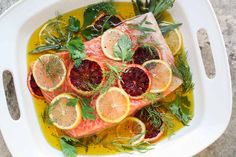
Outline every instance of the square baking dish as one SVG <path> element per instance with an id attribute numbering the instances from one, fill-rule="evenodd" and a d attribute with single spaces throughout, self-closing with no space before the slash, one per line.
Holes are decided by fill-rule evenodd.
<path id="1" fill-rule="evenodd" d="M 136 156 L 140 157 L 145 156 L 158 156 L 162 157 L 173 156 L 178 157 L 191 156 L 201 151 L 215 141 L 224 131 L 229 123 L 232 107 L 232 96 L 231 81 L 227 55 L 219 25 L 209 0 L 176 0 L 175 5 L 170 11 L 177 22 L 183 23 L 181 29 L 186 50 L 188 50 L 188 59 L 193 75 L 193 80 L 195 85 L 194 94 L 194 117 L 190 124 L 179 131 L 173 136 L 156 144 L 153 149 L 143 154 L 135 153 L 129 156 Z M 35 29 L 49 19 L 55 17 L 55 12 L 64 13 L 80 7 L 86 6 L 92 3 L 99 2 L 99 0 L 88 0 L 84 1 L 80 0 L 22 0 L 6 11 L 0 18 L 0 47 L 1 51 L 0 64 L 0 128 L 7 146 L 14 157 L 62 157 L 63 154 L 48 144 L 41 131 L 36 114 L 31 96 L 27 88 L 27 63 L 26 52 L 28 40 Z M 9 70 L 13 76 L 21 115 L 18 120 L 13 120 L 8 111 L 3 85 L 2 74 L 4 70 Z M 215 65 L 216 74 L 214 78 L 210 79 L 206 75 L 197 38 L 197 33 L 199 29 L 204 29 L 207 31 L 211 45 L 212 53 Z M 128 154 L 118 154 L 113 156 L 122 157 Z"/>

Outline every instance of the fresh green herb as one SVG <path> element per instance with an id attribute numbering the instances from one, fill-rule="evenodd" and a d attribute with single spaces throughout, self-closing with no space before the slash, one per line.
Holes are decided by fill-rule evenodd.
<path id="1" fill-rule="evenodd" d="M 34 54 L 39 53 L 50 50 L 54 50 L 59 51 L 66 50 L 68 49 L 68 45 L 70 45 L 70 40 L 73 39 L 77 39 L 75 38 L 74 38 L 76 33 L 78 33 L 80 29 L 80 21 L 74 17 L 69 17 L 68 22 L 68 26 L 66 27 L 64 27 L 64 23 L 61 18 L 61 16 L 59 16 L 55 19 L 53 19 L 53 20 L 50 24 L 52 30 L 49 31 L 45 30 L 46 32 L 45 36 L 44 34 L 43 36 L 45 43 L 45 44 L 40 45 L 30 52 L 30 53 Z M 55 32 L 56 34 L 56 35 L 53 33 L 50 32 Z"/>
<path id="2" fill-rule="evenodd" d="M 132 153 L 133 151 L 137 151 L 141 153 L 144 153 L 152 149 L 152 148 L 149 147 L 153 144 L 148 143 L 150 142 L 143 141 L 139 143 L 134 145 L 133 142 L 138 141 L 136 140 L 140 138 L 140 136 L 144 136 L 142 135 L 146 133 L 142 133 L 140 134 L 135 136 L 131 138 L 118 138 L 114 140 L 110 143 L 106 144 L 104 144 L 104 147 L 116 149 L 119 152 L 123 152 L 125 151 L 127 153 Z"/>
<path id="3" fill-rule="evenodd" d="M 44 109 L 43 115 L 42 113 L 42 118 L 44 123 L 52 124 L 53 123 L 49 116 L 50 105 L 49 107 L 49 105 L 45 107 L 47 108 Z"/>
<path id="4" fill-rule="evenodd" d="M 99 36 L 100 34 L 101 36 L 101 31 L 94 27 L 94 25 L 91 25 L 82 30 L 81 31 L 82 36 L 87 40 L 90 40 L 94 38 Z"/>
<path id="5" fill-rule="evenodd" d="M 189 121 L 190 121 L 192 116 L 190 115 L 190 111 L 189 106 L 190 108 L 190 102 L 187 97 L 188 96 L 177 96 L 175 100 L 167 105 L 167 109 L 174 115 L 185 125 L 187 125 Z"/>
<path id="6" fill-rule="evenodd" d="M 143 95 L 144 99 L 152 103 L 152 104 L 156 102 L 158 99 L 160 95 L 161 94 L 153 93 L 144 93 Z"/>
<path id="7" fill-rule="evenodd" d="M 97 87 L 98 86 L 94 87 L 90 86 L 93 90 L 95 94 L 96 93 L 102 94 L 108 91 L 111 86 L 114 85 L 115 81 L 118 79 L 120 79 L 122 82 L 122 78 L 120 76 L 121 71 L 122 73 L 122 68 L 115 66 L 113 66 L 109 64 L 107 64 L 108 71 L 104 72 L 103 74 L 105 78 L 106 82 L 101 86 Z"/>
<path id="8" fill-rule="evenodd" d="M 102 13 L 106 13 L 108 15 L 112 15 L 116 14 L 116 10 L 112 2 L 111 1 L 107 2 L 103 2 L 95 4 L 88 6 L 88 9 L 87 7 L 84 13 L 84 19 L 87 19 L 85 20 L 84 21 L 83 28 L 84 26 L 84 28 L 91 24 L 92 24 L 93 21 Z"/>
<path id="9" fill-rule="evenodd" d="M 86 98 L 81 98 L 77 97 L 79 98 L 68 98 L 68 101 L 66 105 L 69 106 L 76 106 L 79 101 L 80 101 L 81 105 L 82 112 L 82 116 L 84 120 L 95 120 L 96 118 L 94 114 L 94 109 L 90 107 L 89 102 L 90 104 L 90 99 Z"/>
<path id="10" fill-rule="evenodd" d="M 90 40 L 101 35 L 105 31 L 115 26 L 117 26 L 111 21 L 113 16 L 114 15 L 109 15 L 105 16 L 105 18 L 101 20 L 99 19 L 100 24 L 95 26 L 96 25 L 90 25 L 85 28 L 82 30 L 81 31 L 82 36 L 87 40 Z"/>
<path id="11" fill-rule="evenodd" d="M 75 33 L 79 32 L 80 28 L 80 22 L 77 18 L 70 16 L 68 22 L 69 20 L 69 24 L 67 28 L 70 32 L 75 32 Z"/>
<path id="12" fill-rule="evenodd" d="M 159 107 L 162 105 L 158 103 L 151 105 L 142 109 L 141 112 L 141 116 L 143 117 L 147 117 L 147 120 L 151 122 L 152 126 L 157 129 L 161 127 L 162 123 L 161 114 L 158 110 L 158 106 Z"/>
<path id="13" fill-rule="evenodd" d="M 151 28 L 139 25 L 129 25 L 129 28 L 137 30 L 143 33 L 143 34 L 151 32 L 155 32 L 157 31 Z"/>
<path id="14" fill-rule="evenodd" d="M 69 51 L 69 53 L 71 57 L 75 63 L 75 67 L 76 65 L 77 67 L 81 64 L 82 60 L 86 58 L 86 54 L 84 52 L 85 47 L 84 46 L 83 41 L 78 37 L 71 39 L 67 44 L 66 46 Z"/>
<path id="15" fill-rule="evenodd" d="M 82 98 L 81 100 L 82 110 L 82 115 L 84 120 L 88 119 L 89 120 L 95 120 L 96 118 L 96 116 L 94 114 L 94 109 L 90 107 L 89 102 L 90 104 L 90 99 L 86 98 Z"/>
<path id="16" fill-rule="evenodd" d="M 169 137 L 173 135 L 175 131 L 174 128 L 175 126 L 173 117 L 171 113 L 165 112 L 167 113 L 161 113 L 161 118 L 163 122 L 163 124 L 161 128 L 162 131 L 166 132 L 166 135 Z"/>
<path id="17" fill-rule="evenodd" d="M 58 50 L 62 47 L 59 45 L 42 45 L 38 47 L 31 51 L 30 53 L 35 54 L 50 50 Z"/>
<path id="18" fill-rule="evenodd" d="M 61 138 L 59 139 L 62 150 L 63 153 L 65 157 L 75 157 L 77 156 L 77 152 L 76 147 L 81 146 L 85 147 L 87 150 L 87 145 L 84 145 L 83 143 L 76 139 L 72 138 L 68 136 L 61 136 L 63 137 L 59 137 Z"/>
<path id="19" fill-rule="evenodd" d="M 124 62 L 128 62 L 132 60 L 132 56 L 134 55 L 134 51 L 132 51 L 132 42 L 128 36 L 126 35 L 122 35 L 120 39 L 116 42 L 118 43 L 114 45 L 113 50 L 115 56 L 119 58 Z"/>
<path id="20" fill-rule="evenodd" d="M 152 12 L 156 18 L 158 22 L 159 21 L 161 16 L 163 12 L 172 7 L 175 1 L 176 0 L 151 0 L 147 1 L 147 0 L 144 2 L 141 0 L 132 0 L 134 9 L 137 16 L 138 15 L 150 12 Z"/>
<path id="21" fill-rule="evenodd" d="M 72 145 L 68 144 L 64 139 L 65 138 L 60 138 L 60 143 L 62 150 L 63 153 L 65 157 L 76 157 L 77 156 L 77 152 L 76 148 Z"/>
<path id="22" fill-rule="evenodd" d="M 169 32 L 174 30 L 182 25 L 182 23 L 174 24 L 165 23 L 161 23 L 160 25 L 159 23 L 160 29 L 163 35 L 165 35 Z"/>
<path id="23" fill-rule="evenodd" d="M 183 85 L 182 85 L 184 93 L 186 93 L 192 90 L 193 90 L 194 86 L 194 84 L 192 80 L 192 73 L 191 73 L 189 65 L 187 63 L 187 59 L 186 54 L 184 51 L 182 52 L 178 55 L 177 55 L 175 60 L 176 64 L 176 67 L 179 72 L 179 74 L 178 74 L 175 72 L 176 74 L 180 76 L 183 81 Z M 175 71 L 177 70 L 173 70 Z"/>
<path id="24" fill-rule="evenodd" d="M 79 100 L 80 102 L 80 98 L 68 98 L 67 101 L 68 101 L 66 105 L 67 106 L 71 106 L 75 107 L 78 103 Z"/>

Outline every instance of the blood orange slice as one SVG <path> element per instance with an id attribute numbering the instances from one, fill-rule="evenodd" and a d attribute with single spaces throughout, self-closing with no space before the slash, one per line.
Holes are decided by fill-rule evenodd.
<path id="1" fill-rule="evenodd" d="M 29 72 L 27 80 L 27 85 L 30 92 L 34 97 L 40 99 L 44 99 L 43 95 L 41 91 L 41 90 L 36 83 L 34 78 L 32 74 L 32 72 Z"/>
<path id="2" fill-rule="evenodd" d="M 65 130 L 72 129 L 78 126 L 82 119 L 82 113 L 81 108 L 79 103 L 76 103 L 78 104 L 74 106 L 70 105 L 67 105 L 70 99 L 74 99 L 74 97 L 68 94 L 64 93 L 63 93 L 54 98 L 50 104 L 48 113 L 49 115 L 49 117 L 53 124 L 58 128 Z"/>
<path id="3" fill-rule="evenodd" d="M 77 67 L 73 64 L 70 65 L 68 73 L 68 79 L 71 86 L 77 93 L 82 95 L 85 96 L 89 96 L 93 94 L 93 90 L 99 86 L 101 85 L 104 80 L 103 73 L 103 67 L 96 61 L 90 58 L 86 58 L 88 59 L 83 60 L 81 64 Z"/>
<path id="4" fill-rule="evenodd" d="M 52 91 L 56 89 L 61 86 L 61 85 L 64 81 L 66 76 L 66 69 L 63 61 L 59 56 L 52 54 L 47 54 L 40 56 L 35 62 L 32 69 L 32 70 L 35 81 L 40 88 L 46 91 Z"/>
<path id="5" fill-rule="evenodd" d="M 159 125 L 155 126 L 153 125 L 148 116 L 148 114 L 149 114 L 147 110 L 143 110 L 138 112 L 135 114 L 135 118 L 136 117 L 142 121 L 145 125 L 146 129 L 146 131 L 145 135 L 144 140 L 148 142 L 157 142 L 163 134 L 163 132 L 161 128 L 162 128 L 163 124 L 163 122 L 161 118 L 159 118 Z M 156 119 L 158 118 L 157 116 Z"/>
<path id="6" fill-rule="evenodd" d="M 163 92 L 170 86 L 172 79 L 172 71 L 168 63 L 165 62 L 161 60 L 151 60 L 144 63 L 143 66 L 144 67 L 151 73 L 151 77 L 152 81 L 151 88 L 150 92 L 154 93 L 158 93 Z"/>
<path id="7" fill-rule="evenodd" d="M 131 97 L 129 98 L 136 99 L 141 99 L 143 94 L 149 91 L 151 86 L 151 79 L 147 70 L 141 66 L 136 64 L 132 64 L 128 66 L 121 75 L 121 80 L 118 81 L 119 86 Z"/>
<path id="8" fill-rule="evenodd" d="M 111 123 L 117 123 L 123 120 L 128 114 L 130 110 L 130 101 L 128 96 L 122 89 L 115 87 L 111 87 L 107 92 L 99 96 L 96 101 L 96 109 L 99 116 L 103 121 Z"/>
<path id="9" fill-rule="evenodd" d="M 145 45 L 138 47 L 135 51 L 135 53 L 133 57 L 133 62 L 136 64 L 142 65 L 145 62 L 152 59 L 161 59 L 161 55 L 160 50 L 159 51 L 156 47 L 149 45 Z"/>

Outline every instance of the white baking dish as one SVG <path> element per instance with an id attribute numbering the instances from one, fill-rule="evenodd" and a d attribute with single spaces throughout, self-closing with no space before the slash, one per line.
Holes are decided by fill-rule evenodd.
<path id="1" fill-rule="evenodd" d="M 166 156 L 192 156 L 208 146 L 218 138 L 223 133 L 227 126 L 230 119 L 232 103 L 231 82 L 228 61 L 221 32 L 216 17 L 208 0 L 177 0 L 174 7 L 171 12 L 175 20 L 184 24 L 181 28 L 183 35 L 185 46 L 188 51 L 188 57 L 195 85 L 194 96 L 195 104 L 194 117 L 189 126 L 182 129 L 169 139 L 164 140 L 156 144 L 155 149 L 143 154 L 134 153 L 133 156 L 157 156 L 161 157 Z M 10 151 L 14 157 L 58 157 L 63 156 L 61 152 L 50 146 L 46 141 L 40 129 L 31 96 L 27 88 L 26 78 L 27 74 L 26 49 L 29 38 L 32 32 L 45 21 L 55 16 L 56 11 L 63 13 L 89 4 L 98 0 L 31 0 L 25 0 L 19 2 L 1 16 L 0 21 L 0 48 L 1 52 L 0 63 L 0 128 L 7 145 Z M 211 44 L 216 71 L 216 75 L 213 79 L 209 79 L 205 73 L 200 51 L 197 40 L 197 32 L 201 27 L 207 30 Z M 4 92 L 2 78 L 2 73 L 5 69 L 12 72 L 14 79 L 15 85 L 21 116 L 19 120 L 13 120 L 9 114 Z M 118 157 L 127 156 L 127 154 L 119 154 Z"/>

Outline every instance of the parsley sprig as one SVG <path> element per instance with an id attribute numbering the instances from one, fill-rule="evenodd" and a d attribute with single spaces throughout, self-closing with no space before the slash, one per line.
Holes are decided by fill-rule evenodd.
<path id="1" fill-rule="evenodd" d="M 185 125 L 187 125 L 190 120 L 191 120 L 192 116 L 190 112 L 190 106 L 191 104 L 187 96 L 177 96 L 175 100 L 164 106 L 174 115 Z"/>
<path id="2" fill-rule="evenodd" d="M 120 58 L 123 62 L 127 62 L 131 61 L 134 54 L 134 51 L 132 49 L 132 42 L 130 38 L 126 35 L 122 35 L 118 41 L 117 40 L 117 44 L 114 45 L 113 50 L 115 57 L 116 57 Z"/>
<path id="3" fill-rule="evenodd" d="M 61 136 L 63 137 L 59 137 L 61 138 L 59 139 L 62 150 L 63 153 L 65 157 L 76 157 L 77 155 L 77 151 L 76 147 L 81 146 L 86 148 L 87 150 L 87 145 L 84 145 L 80 140 L 67 136 Z"/>
<path id="4" fill-rule="evenodd" d="M 91 106 L 90 108 L 89 102 L 90 104 L 90 99 L 86 98 L 82 98 L 78 97 L 79 98 L 68 98 L 68 101 L 66 105 L 69 106 L 76 106 L 78 102 L 80 102 L 82 111 L 82 116 L 84 120 L 95 120 L 96 118 L 95 113 L 94 115 L 94 110 Z"/>

